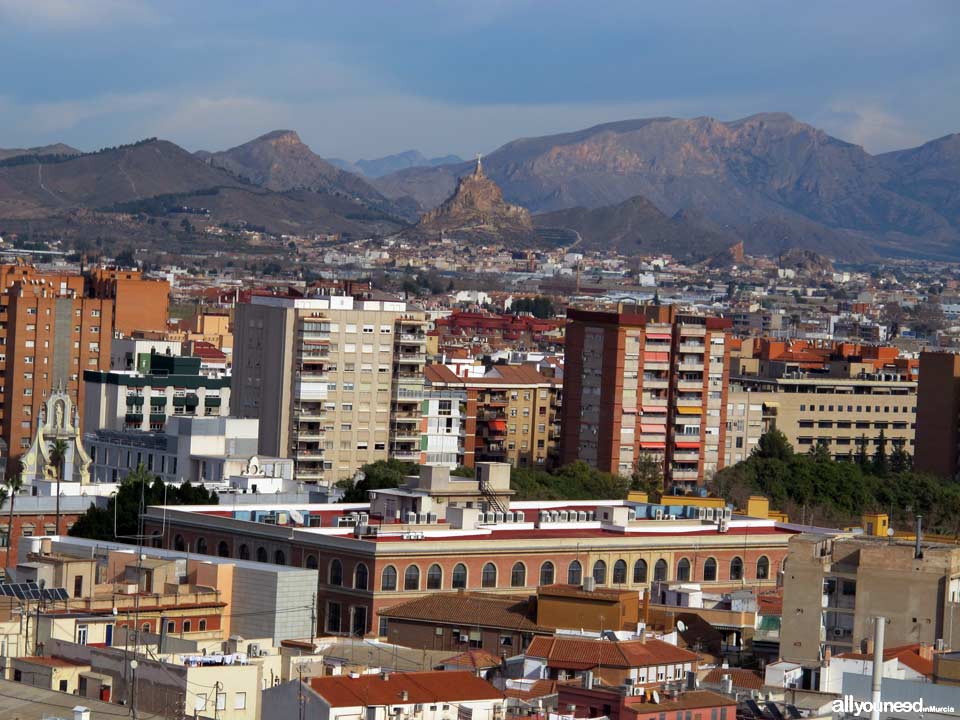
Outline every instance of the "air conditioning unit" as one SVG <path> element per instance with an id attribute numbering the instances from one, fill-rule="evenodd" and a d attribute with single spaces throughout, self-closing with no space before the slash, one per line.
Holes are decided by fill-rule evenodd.
<path id="1" fill-rule="evenodd" d="M 461 634 L 459 637 L 459 641 L 462 642 L 467 642 L 469 641 L 469 637 L 470 636 Z"/>
<path id="2" fill-rule="evenodd" d="M 253 657 L 259 657 L 261 652 L 261 648 L 259 643 L 249 643 L 247 649 L 247 655 Z"/>
<path id="3" fill-rule="evenodd" d="M 525 515 L 523 511 L 514 511 L 514 518 L 516 522 L 525 522 Z"/>
<path id="4" fill-rule="evenodd" d="M 407 524 L 417 524 L 417 513 L 413 512 L 407 512 L 406 519 Z"/>
<path id="5" fill-rule="evenodd" d="M 438 521 L 438 515 L 435 513 L 429 513 L 428 516 L 428 522 L 431 524 L 436 524 Z"/>
<path id="6" fill-rule="evenodd" d="M 496 512 L 495 514 L 494 512 L 494 522 L 498 524 L 502 524 L 504 520 L 504 514 L 500 512 Z"/>
<path id="7" fill-rule="evenodd" d="M 659 508 L 658 507 L 655 511 L 654 515 L 654 519 L 658 520 L 662 520 L 663 518 L 663 510 Z"/>

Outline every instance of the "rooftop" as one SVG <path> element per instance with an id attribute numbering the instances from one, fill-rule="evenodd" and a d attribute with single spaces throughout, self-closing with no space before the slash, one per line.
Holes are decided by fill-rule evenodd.
<path id="1" fill-rule="evenodd" d="M 402 603 L 380 611 L 381 617 L 424 621 L 473 627 L 509 628 L 516 631 L 533 632 L 551 632 L 553 628 L 546 628 L 536 624 L 528 599 L 482 593 L 457 592 L 453 593 L 434 593 Z"/>
<path id="2" fill-rule="evenodd" d="M 550 667 L 587 670 L 596 667 L 630 668 L 673 663 L 696 662 L 698 658 L 696 654 L 663 641 L 654 639 L 629 641 L 588 640 L 564 637 L 535 637 L 526 651 L 527 656 L 545 659 Z"/>
<path id="3" fill-rule="evenodd" d="M 459 702 L 503 699 L 503 694 L 489 683 L 468 671 L 431 671 L 408 673 L 368 674 L 357 677 L 345 676 L 335 676 L 311 678 L 309 682 L 311 688 L 333 707 L 352 707 L 385 706 L 403 704 L 420 704 L 440 702 Z M 406 692 L 406 700 L 402 699 Z"/>

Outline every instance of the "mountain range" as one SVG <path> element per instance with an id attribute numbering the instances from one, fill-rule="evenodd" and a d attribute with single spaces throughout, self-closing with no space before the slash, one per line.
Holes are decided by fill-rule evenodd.
<path id="1" fill-rule="evenodd" d="M 398 171 L 415 167 L 433 167 L 464 162 L 461 158 L 455 155 L 450 155 L 428 158 L 417 150 L 409 150 L 402 152 L 371 160 L 359 160 L 352 163 L 338 158 L 327 159 L 329 163 L 343 170 L 370 178 L 376 178 Z"/>
<path id="2" fill-rule="evenodd" d="M 590 210 L 614 206 L 640 195 L 669 217 L 681 210 L 693 210 L 745 241 L 747 252 L 775 254 L 788 247 L 804 247 L 847 259 L 865 255 L 959 257 L 960 245 L 960 134 L 933 140 L 917 148 L 875 155 L 782 113 L 766 113 L 727 123 L 705 117 L 692 119 L 656 118 L 615 122 L 565 134 L 519 139 L 504 145 L 483 159 L 487 174 L 500 185 L 507 200 L 539 213 L 582 207 Z M 470 170 L 469 162 L 430 168 L 411 168 L 376 179 L 372 183 L 387 197 L 412 197 L 424 209 L 433 208 L 452 192 L 456 178 Z"/>
<path id="3" fill-rule="evenodd" d="M 552 237 L 578 237 L 582 247 L 637 252 L 701 253 L 742 242 L 747 252 L 775 255 L 796 247 L 843 259 L 896 256 L 960 259 L 960 135 L 947 135 L 915 148 L 875 155 L 782 113 L 766 113 L 726 123 L 709 117 L 690 119 L 652 118 L 609 123 L 574 132 L 513 140 L 482 159 L 485 175 L 502 189 L 504 202 L 531 210 L 534 224 Z M 84 232 L 84 224 L 169 215 L 200 210 L 214 222 L 244 223 L 278 233 L 340 233 L 356 237 L 398 232 L 454 195 L 458 180 L 474 171 L 474 163 L 429 159 L 415 151 L 352 165 L 364 177 L 317 155 L 291 130 L 277 130 L 225 151 L 191 153 L 168 141 L 153 139 L 85 154 L 65 145 L 0 151 L 0 229 L 20 229 L 27 223 L 65 234 Z M 119 227 L 118 233 L 136 234 L 136 227 Z"/>

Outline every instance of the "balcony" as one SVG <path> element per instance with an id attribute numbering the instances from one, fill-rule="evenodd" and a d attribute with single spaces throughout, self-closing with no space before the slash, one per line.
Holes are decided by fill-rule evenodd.
<path id="1" fill-rule="evenodd" d="M 397 386 L 393 394 L 393 398 L 398 401 L 407 402 L 420 402 L 424 397 L 424 391 L 420 388 L 415 389 Z"/>
<path id="2" fill-rule="evenodd" d="M 676 397 L 675 403 L 677 407 L 694 407 L 698 408 L 702 407 L 702 397 Z"/>
<path id="3" fill-rule="evenodd" d="M 301 422 L 319 422 L 324 420 L 326 416 L 323 412 L 311 409 L 299 412 L 294 414 L 296 419 Z"/>
<path id="4" fill-rule="evenodd" d="M 650 389 L 665 389 L 669 387 L 669 380 L 665 378 L 645 378 L 642 379 L 642 387 Z"/>
<path id="5" fill-rule="evenodd" d="M 396 353 L 394 357 L 398 363 L 405 364 L 414 364 L 423 365 L 426 361 L 426 357 L 425 353 L 408 353 L 402 352 L 400 353 Z"/>
<path id="6" fill-rule="evenodd" d="M 698 343 L 692 342 L 681 342 L 679 346 L 679 351 L 682 353 L 691 353 L 704 354 L 706 347 L 702 342 Z"/>
<path id="7" fill-rule="evenodd" d="M 415 427 L 407 426 L 391 426 L 390 436 L 392 441 L 397 442 L 420 442 L 421 434 Z"/>
<path id="8" fill-rule="evenodd" d="M 677 462 L 684 462 L 697 463 L 699 460 L 699 453 L 697 450 L 687 449 L 676 450 L 673 455 L 673 459 Z"/>
<path id="9" fill-rule="evenodd" d="M 425 344 L 427 335 L 424 333 L 420 333 L 400 332 L 395 336 L 398 341 L 402 343 Z"/>
<path id="10" fill-rule="evenodd" d="M 476 420 L 484 422 L 494 420 L 506 420 L 508 415 L 503 411 L 496 411 L 487 410 L 478 412 Z"/>
<path id="11" fill-rule="evenodd" d="M 324 440 L 325 434 L 323 430 L 317 429 L 306 429 L 306 430 L 295 431 L 295 438 L 300 441 L 307 442 Z"/>
<path id="12" fill-rule="evenodd" d="M 479 401 L 479 404 L 491 407 L 506 407 L 508 404 L 508 398 L 505 396 L 488 396 Z"/>
<path id="13" fill-rule="evenodd" d="M 390 456 L 394 459 L 409 462 L 419 462 L 420 458 L 420 451 L 396 450 L 390 451 Z"/>
<path id="14" fill-rule="evenodd" d="M 294 448 L 292 453 L 295 459 L 300 460 L 322 460 L 324 456 L 324 451 L 319 448 Z"/>
<path id="15" fill-rule="evenodd" d="M 702 372 L 704 370 L 705 366 L 703 361 L 693 361 L 684 359 L 677 367 L 682 371 L 698 371 Z"/>
<path id="16" fill-rule="evenodd" d="M 670 475 L 671 479 L 676 481 L 693 480 L 698 480 L 698 471 L 695 469 L 672 469 Z"/>

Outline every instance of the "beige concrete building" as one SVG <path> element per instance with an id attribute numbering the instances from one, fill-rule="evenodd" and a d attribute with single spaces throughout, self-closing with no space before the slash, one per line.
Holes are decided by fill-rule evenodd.
<path id="1" fill-rule="evenodd" d="M 863 652 L 873 633 L 873 617 L 886 617 L 885 642 L 888 647 L 920 643 L 956 647 L 960 634 L 960 546 L 921 542 L 918 554 L 914 543 L 870 536 L 801 534 L 790 539 L 784 573 L 784 594 L 780 646 L 782 659 L 809 667 L 819 666 L 827 653 Z"/>
<path id="2" fill-rule="evenodd" d="M 249 304 L 237 305 L 231 415 L 260 418 L 260 452 L 273 456 L 294 458 L 296 480 L 327 485 L 352 476 L 361 465 L 390 457 L 419 461 L 420 419 L 425 358 L 425 314 L 409 310 L 405 302 L 348 296 L 289 297 L 254 296 Z"/>
<path id="3" fill-rule="evenodd" d="M 886 378 L 840 377 L 792 377 L 773 379 L 740 376 L 731 379 L 731 396 L 737 395 L 736 405 L 751 408 L 762 406 L 762 432 L 775 426 L 784 434 L 797 452 L 804 452 L 822 442 L 826 443 L 835 459 L 849 459 L 856 456 L 860 443 L 866 438 L 868 454 L 872 456 L 882 431 L 887 443 L 888 454 L 901 442 L 908 453 L 913 454 L 916 421 L 917 383 L 911 380 Z M 749 426 L 749 418 L 745 427 L 755 434 L 756 426 Z M 743 438 L 746 444 L 755 439 L 751 436 Z"/>
<path id="4" fill-rule="evenodd" d="M 723 452 L 725 468 L 747 459 L 765 430 L 763 393 L 754 393 L 731 389 L 728 393 L 726 431 Z"/>

